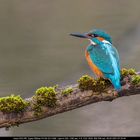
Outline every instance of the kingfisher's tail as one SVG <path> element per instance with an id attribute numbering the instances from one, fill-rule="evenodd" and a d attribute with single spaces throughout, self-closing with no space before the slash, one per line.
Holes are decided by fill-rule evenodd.
<path id="1" fill-rule="evenodd" d="M 110 80 L 113 85 L 115 89 L 115 90 L 120 91 L 122 89 L 120 81 L 120 76 L 116 77 L 113 75 L 108 75 L 107 73 L 106 78 L 108 78 Z"/>
<path id="2" fill-rule="evenodd" d="M 110 78 L 111 82 L 113 85 L 115 89 L 115 90 L 120 91 L 122 87 L 121 88 L 120 77 L 116 78 L 114 76 Z"/>
<path id="3" fill-rule="evenodd" d="M 113 81 L 112 83 L 114 87 L 117 91 L 120 91 L 122 87 L 121 86 L 120 81 L 115 81 L 115 84 Z"/>

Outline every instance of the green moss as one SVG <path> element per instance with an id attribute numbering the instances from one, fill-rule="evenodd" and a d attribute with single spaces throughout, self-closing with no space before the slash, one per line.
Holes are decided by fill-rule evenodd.
<path id="1" fill-rule="evenodd" d="M 38 89 L 37 88 L 35 95 L 36 95 L 36 99 L 38 104 L 50 107 L 54 107 L 56 104 L 57 99 L 56 98 L 56 94 L 55 87 L 42 87 Z"/>
<path id="2" fill-rule="evenodd" d="M 129 74 L 132 75 L 136 75 L 136 73 L 135 69 L 131 69 L 133 68 L 129 69 Z"/>
<path id="3" fill-rule="evenodd" d="M 78 81 L 79 85 L 79 89 L 82 91 L 87 90 L 92 90 L 93 88 L 94 83 L 96 86 L 96 81 L 91 77 L 87 75 L 83 75 Z"/>
<path id="4" fill-rule="evenodd" d="M 96 79 L 97 82 L 94 88 L 95 88 L 95 91 L 102 91 L 106 88 L 111 85 L 110 81 L 107 79 L 101 78 Z"/>
<path id="5" fill-rule="evenodd" d="M 34 102 L 32 106 L 33 109 L 35 113 L 33 113 L 37 116 L 41 115 L 42 113 L 42 108 L 43 106 L 54 107 L 56 106 L 56 100 L 57 102 L 56 95 L 57 94 L 55 89 L 59 86 L 54 86 L 52 87 L 42 87 L 36 90 L 35 95 L 32 97 Z"/>
<path id="6" fill-rule="evenodd" d="M 85 75 L 81 77 L 78 81 L 79 85 L 79 89 L 82 91 L 86 90 L 101 91 L 105 89 L 109 84 L 110 86 L 110 84 L 109 80 L 104 79 L 102 78 L 94 79 L 91 77 L 87 75 Z"/>
<path id="7" fill-rule="evenodd" d="M 23 99 L 18 95 L 18 96 L 15 95 L 11 95 L 6 97 L 1 97 L 0 100 L 0 111 L 7 113 L 15 112 L 19 112 L 24 110 L 29 104 L 29 102 L 28 102 Z"/>
<path id="8" fill-rule="evenodd" d="M 124 77 L 128 75 L 136 75 L 136 73 L 135 69 L 131 69 L 133 68 L 129 69 L 123 68 L 121 70 L 121 75 Z"/>
<path id="9" fill-rule="evenodd" d="M 133 75 L 132 78 L 132 82 L 135 86 L 136 85 L 140 84 L 140 75 Z"/>
<path id="10" fill-rule="evenodd" d="M 67 88 L 63 90 L 62 90 L 61 94 L 62 92 L 62 95 L 66 96 L 73 92 L 73 88 L 71 87 L 69 87 Z"/>

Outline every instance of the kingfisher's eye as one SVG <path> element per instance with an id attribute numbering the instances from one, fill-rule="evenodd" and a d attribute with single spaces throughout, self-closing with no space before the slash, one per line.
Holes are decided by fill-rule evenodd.
<path id="1" fill-rule="evenodd" d="M 93 37 L 98 37 L 98 35 L 96 34 L 90 34 L 92 33 L 88 34 L 88 36 Z"/>
<path id="2" fill-rule="evenodd" d="M 88 34 L 88 36 L 93 37 L 94 37 L 94 34 Z"/>

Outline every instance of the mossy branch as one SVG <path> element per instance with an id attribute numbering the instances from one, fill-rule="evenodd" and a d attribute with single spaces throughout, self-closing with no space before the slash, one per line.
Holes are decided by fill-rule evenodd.
<path id="1" fill-rule="evenodd" d="M 121 72 L 122 79 L 121 81 L 123 89 L 120 91 L 116 97 L 114 93 L 116 92 L 109 81 L 105 79 L 100 78 L 95 80 L 91 77 L 87 75 L 82 76 L 78 81 L 78 84 L 73 85 L 61 88 L 57 86 L 49 87 L 42 87 L 36 90 L 35 94 L 30 98 L 26 99 L 23 99 L 19 96 L 12 95 L 7 97 L 1 97 L 0 100 L 0 128 L 4 128 L 2 127 L 8 128 L 12 126 L 17 126 L 20 124 L 39 120 L 40 119 L 46 118 L 53 115 L 64 112 L 84 106 L 89 104 L 98 102 L 103 101 L 111 101 L 117 98 L 124 96 L 128 96 L 138 94 L 140 94 L 140 77 L 139 73 L 137 73 L 132 69 L 126 70 L 128 69 L 122 69 Z"/>

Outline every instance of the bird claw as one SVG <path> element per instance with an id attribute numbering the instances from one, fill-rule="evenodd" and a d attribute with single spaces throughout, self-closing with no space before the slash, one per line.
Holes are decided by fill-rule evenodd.
<path id="1" fill-rule="evenodd" d="M 129 89 L 130 85 L 131 84 L 126 84 L 123 86 L 122 87 L 120 91 L 115 91 L 113 92 L 113 96 L 118 97 L 119 95 L 120 97 L 122 93 L 121 92 L 122 90 L 126 90 Z"/>
<path id="2" fill-rule="evenodd" d="M 113 96 L 115 96 L 115 97 L 119 96 L 118 92 L 116 91 L 114 91 Z"/>

